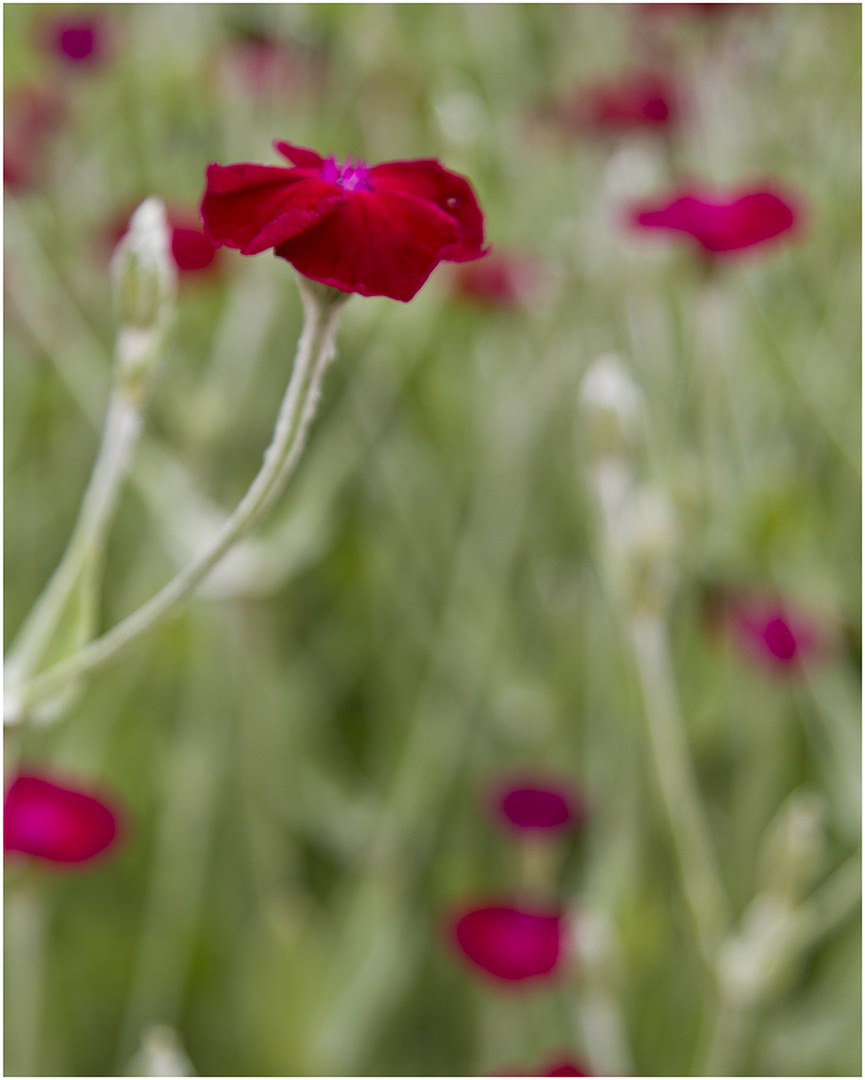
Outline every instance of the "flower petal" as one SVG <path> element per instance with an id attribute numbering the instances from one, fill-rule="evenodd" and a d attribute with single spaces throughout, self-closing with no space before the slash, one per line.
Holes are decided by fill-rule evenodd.
<path id="1" fill-rule="evenodd" d="M 715 253 L 739 250 L 762 243 L 775 237 L 792 227 L 797 219 L 793 206 L 772 191 L 753 191 L 728 200 L 684 194 L 661 206 L 644 206 L 635 208 L 633 218 L 635 224 L 642 227 L 661 228 L 688 233 L 706 250 Z"/>
<path id="2" fill-rule="evenodd" d="M 320 169 L 324 163 L 324 158 L 313 150 L 307 148 L 299 147 L 282 140 L 274 140 L 273 145 L 278 152 L 295 166 L 312 169 Z"/>
<path id="3" fill-rule="evenodd" d="M 36 775 L 18 775 L 7 791 L 4 809 L 4 850 L 24 853 L 58 863 L 77 863 L 89 860 L 108 848 L 116 839 L 118 832 L 118 816 L 100 797 L 80 790 L 65 787 Z"/>
<path id="4" fill-rule="evenodd" d="M 201 205 L 201 216 L 207 236 L 215 243 L 239 249 L 246 255 L 253 254 L 278 244 L 317 223 L 336 208 L 345 198 L 338 186 L 325 182 L 309 170 L 241 163 L 229 166 L 209 165 L 207 172 L 207 185 Z"/>
<path id="5" fill-rule="evenodd" d="M 543 912 L 501 905 L 469 909 L 454 923 L 453 932 L 456 943 L 468 959 L 494 977 L 507 981 L 519 981 L 551 974 L 558 963 L 563 950 L 561 917 L 559 913 Z"/>
<path id="6" fill-rule="evenodd" d="M 386 192 L 357 190 L 348 194 L 343 203 L 321 222 L 276 247 L 276 254 L 292 263 L 301 274 L 347 292 L 356 292 L 367 296 L 384 295 L 407 302 L 413 297 L 445 254 L 458 240 L 458 227 L 453 218 L 428 201 L 396 190 Z"/>
<path id="7" fill-rule="evenodd" d="M 465 178 L 447 170 L 435 159 L 421 159 L 413 161 L 399 161 L 380 164 L 370 170 L 369 181 L 374 190 L 380 193 L 401 191 L 432 203 L 454 220 L 458 228 L 457 241 L 440 257 L 448 261 L 461 262 L 479 258 L 485 254 L 483 230 L 483 216 L 471 186 Z"/>

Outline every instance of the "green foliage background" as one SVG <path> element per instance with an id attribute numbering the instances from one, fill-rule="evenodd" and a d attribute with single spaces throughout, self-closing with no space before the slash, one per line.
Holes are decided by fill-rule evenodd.
<path id="1" fill-rule="evenodd" d="M 6 631 L 10 641 L 63 551 L 94 458 L 108 388 L 114 331 L 104 229 L 148 193 L 194 208 L 208 161 L 271 161 L 274 137 L 372 161 L 431 156 L 472 178 L 494 247 L 532 251 L 552 267 L 547 301 L 525 311 L 483 311 L 455 301 L 443 266 L 410 304 L 355 297 L 347 304 L 321 410 L 298 475 L 263 529 L 274 573 L 258 588 L 227 596 L 203 595 L 97 675 L 61 723 L 11 732 L 16 759 L 102 782 L 128 806 L 129 838 L 113 859 L 74 875 L 9 868 L 7 907 L 6 1073 L 103 1075 L 125 1071 L 150 1023 L 172 1024 L 200 1075 L 459 1075 L 536 1066 L 558 1049 L 584 1056 L 580 985 L 501 993 L 463 967 L 443 939 L 446 912 L 473 895 L 509 895 L 516 879 L 513 847 L 481 814 L 478 793 L 503 770 L 536 765 L 571 775 L 591 802 L 590 820 L 567 854 L 558 888 L 567 904 L 607 913 L 619 944 L 610 989 L 624 1019 L 636 1075 L 690 1074 L 714 997 L 694 941 L 649 754 L 634 663 L 598 576 L 597 529 L 579 436 L 579 381 L 599 352 L 618 351 L 646 395 L 651 433 L 642 472 L 667 489 L 680 515 L 679 581 L 671 616 L 675 669 L 699 782 L 736 916 L 756 894 L 760 843 L 784 798 L 801 787 L 823 798 L 825 823 L 815 887 L 859 847 L 860 403 L 860 6 L 774 5 L 707 18 L 646 16 L 620 5 L 100 5 L 115 30 L 114 52 L 101 67 L 64 76 L 69 120 L 53 144 L 44 184 L 6 201 Z M 182 462 L 198 489 L 228 509 L 255 475 L 289 371 L 302 314 L 291 267 L 277 259 L 226 252 L 218 279 L 182 285 L 175 333 L 147 417 L 148 434 Z M 737 1065 L 744 1074 L 860 1074 L 859 919 L 849 914 L 820 935 L 757 1013 Z M 721 267 L 711 280 L 686 243 L 645 243 L 618 224 L 629 194 L 670 188 L 674 174 L 733 186 L 774 175 L 807 201 L 807 225 L 795 239 Z M 852 642 L 806 676 L 772 677 L 707 637 L 700 615 L 704 585 L 718 581 L 782 591 L 807 608 L 832 613 Z M 538 119 L 539 106 L 579 81 L 664 59 L 682 83 L 688 111 L 674 143 L 570 139 Z M 176 570 L 169 509 L 155 510 L 135 471 L 111 532 L 100 620 L 106 628 L 144 601 Z M 298 51 L 304 72 L 291 91 L 244 99 L 220 73 L 216 52 L 241 31 L 270 34 Z M 33 41 L 51 5 L 4 5 L 6 88 L 53 71 Z M 721 331 L 706 332 L 705 289 L 722 296 Z"/>

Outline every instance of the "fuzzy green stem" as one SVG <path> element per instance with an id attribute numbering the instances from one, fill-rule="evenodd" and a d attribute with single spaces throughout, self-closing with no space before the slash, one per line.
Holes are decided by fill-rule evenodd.
<path id="1" fill-rule="evenodd" d="M 713 967 L 717 949 L 729 920 L 728 902 L 716 865 L 708 826 L 693 771 L 675 687 L 664 622 L 661 616 L 654 614 L 634 615 L 630 621 L 630 632 L 638 666 L 651 745 L 662 796 L 670 824 L 680 868 L 685 895 L 695 924 L 702 953 L 707 963 Z"/>
<path id="2" fill-rule="evenodd" d="M 303 449 L 318 400 L 325 371 L 334 354 L 334 341 L 339 310 L 346 294 L 320 288 L 301 279 L 305 319 L 292 373 L 277 419 L 271 443 L 265 452 L 262 466 L 243 498 L 207 548 L 146 603 L 106 633 L 72 655 L 12 691 L 20 709 L 25 710 L 79 676 L 94 671 L 116 655 L 120 650 L 154 626 L 191 594 L 225 553 L 252 528 L 276 497 L 293 469 Z"/>
<path id="3" fill-rule="evenodd" d="M 142 417 L 138 404 L 132 401 L 123 386 L 117 385 L 112 392 L 99 451 L 74 529 L 62 558 L 22 626 L 6 660 L 6 680 L 10 687 L 26 682 L 38 668 L 51 644 L 72 595 L 82 582 L 87 568 L 99 560 L 124 478 L 141 429 Z"/>

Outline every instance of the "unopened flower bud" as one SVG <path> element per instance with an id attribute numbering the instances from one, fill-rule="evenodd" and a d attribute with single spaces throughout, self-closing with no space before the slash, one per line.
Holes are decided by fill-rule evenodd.
<path id="1" fill-rule="evenodd" d="M 173 300 L 176 284 L 176 274 L 171 252 L 171 236 L 163 203 L 155 197 L 150 197 L 139 206 L 131 217 L 129 228 L 117 245 L 111 261 L 111 269 L 116 312 L 120 327 L 151 328 L 159 321 L 165 306 Z"/>
<path id="2" fill-rule="evenodd" d="M 130 388 L 135 387 L 152 366 L 159 352 L 172 313 L 176 289 L 176 269 L 171 252 L 171 231 L 168 226 L 164 205 L 159 199 L 152 197 L 145 200 L 132 215 L 128 232 L 119 241 L 111 260 L 111 271 L 115 309 L 118 323 L 117 360 L 120 379 Z"/>
<path id="3" fill-rule="evenodd" d="M 583 415 L 585 436 L 590 453 L 595 457 L 620 456 L 632 449 L 639 435 L 643 404 L 642 394 L 624 363 L 613 353 L 602 354 L 591 366 L 583 378 L 580 390 L 580 401 Z"/>

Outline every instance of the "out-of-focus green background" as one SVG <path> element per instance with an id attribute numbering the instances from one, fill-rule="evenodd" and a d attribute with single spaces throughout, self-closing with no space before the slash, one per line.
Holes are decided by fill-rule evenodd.
<path id="1" fill-rule="evenodd" d="M 860 5 L 734 5 L 725 13 L 649 15 L 626 5 L 99 5 L 111 46 L 100 65 L 65 66 L 39 46 L 42 21 L 83 8 L 5 4 L 5 89 L 49 79 L 67 107 L 37 183 L 6 197 L 5 409 L 6 631 L 10 640 L 62 554 L 93 461 L 110 379 L 113 327 L 106 232 L 148 193 L 194 211 L 208 161 L 276 161 L 272 138 L 373 161 L 432 156 L 472 179 L 496 250 L 530 252 L 548 266 L 544 296 L 526 310 L 481 310 L 453 297 L 451 267 L 441 266 L 411 304 L 355 297 L 346 306 L 320 413 L 298 474 L 259 535 L 269 539 L 252 575 L 215 575 L 214 586 L 96 676 L 66 719 L 11 735 L 21 761 L 100 782 L 128 807 L 128 839 L 114 857 L 73 875 L 14 868 L 7 886 L 6 1073 L 105 1075 L 126 1070 L 151 1024 L 171 1024 L 199 1074 L 459 1075 L 535 1067 L 559 1049 L 587 1059 L 581 984 L 506 993 L 477 978 L 451 952 L 441 927 L 448 911 L 472 896 L 509 896 L 517 875 L 513 845 L 482 816 L 479 792 L 502 771 L 530 765 L 573 777 L 592 813 L 568 851 L 558 888 L 565 903 L 606 916 L 618 944 L 607 987 L 622 1017 L 635 1075 L 689 1074 L 714 995 L 693 940 L 649 753 L 635 668 L 600 580 L 595 519 L 579 432 L 579 381 L 599 353 L 617 351 L 645 393 L 650 431 L 642 473 L 667 490 L 679 517 L 678 583 L 670 619 L 674 667 L 702 796 L 736 917 L 758 889 L 761 840 L 783 801 L 797 788 L 818 795 L 825 810 L 812 886 L 843 864 L 859 845 L 860 405 Z M 292 268 L 268 254 L 249 259 L 224 251 L 217 275 L 181 283 L 177 323 L 147 416 L 147 446 L 168 449 L 201 493 L 230 509 L 256 472 L 285 385 L 301 321 Z M 745 1075 L 860 1074 L 859 920 L 855 913 L 829 925 L 756 1010 L 737 1065 Z M 646 243 L 620 224 L 629 197 L 671 191 L 678 177 L 735 186 L 776 177 L 808 206 L 798 235 L 707 272 L 686 241 Z M 772 675 L 708 636 L 701 612 L 707 583 L 775 590 L 832 619 L 845 643 L 805 674 Z M 148 597 L 182 564 L 181 509 L 138 460 L 110 536 L 101 618 L 106 629 Z M 675 135 L 582 139 L 558 130 L 547 107 L 579 82 L 650 65 L 679 84 L 684 116 Z M 231 50 L 258 35 L 284 45 L 291 75 L 250 90 Z M 721 313 L 706 316 L 708 289 Z"/>

